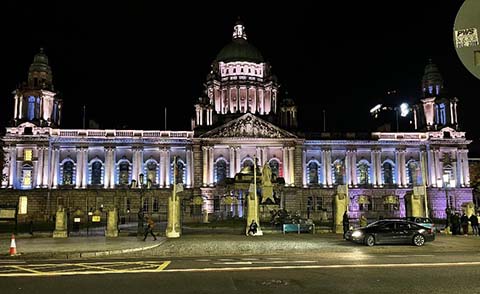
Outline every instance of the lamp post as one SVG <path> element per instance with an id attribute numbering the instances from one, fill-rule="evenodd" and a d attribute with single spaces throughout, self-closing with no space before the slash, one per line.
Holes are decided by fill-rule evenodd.
<path id="1" fill-rule="evenodd" d="M 449 189 L 456 186 L 454 185 L 456 184 L 454 179 L 450 179 L 450 175 L 449 174 L 445 174 L 441 177 L 444 179 L 440 180 L 439 178 L 439 182 L 442 181 L 442 184 L 437 186 L 441 187 L 443 186 L 444 191 L 445 189 L 446 205 L 446 229 L 450 224 L 450 217 L 452 209 L 452 206 L 449 193 Z"/>

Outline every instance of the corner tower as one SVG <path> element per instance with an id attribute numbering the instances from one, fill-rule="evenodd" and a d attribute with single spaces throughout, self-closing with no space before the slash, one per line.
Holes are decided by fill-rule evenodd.
<path id="1" fill-rule="evenodd" d="M 52 71 L 49 63 L 48 58 L 44 52 L 43 48 L 40 48 L 40 52 L 35 55 L 33 62 L 30 66 L 27 81 L 23 83 L 13 92 L 14 96 L 14 126 L 17 126 L 24 122 L 31 122 L 38 126 L 56 127 L 60 125 L 62 102 L 58 97 L 54 89 Z"/>

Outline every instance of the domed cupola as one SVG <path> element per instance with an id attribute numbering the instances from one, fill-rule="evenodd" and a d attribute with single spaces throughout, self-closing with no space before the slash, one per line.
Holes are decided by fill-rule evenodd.
<path id="1" fill-rule="evenodd" d="M 444 85 L 443 80 L 437 65 L 433 63 L 430 58 L 429 61 L 425 68 L 424 74 L 422 80 L 422 92 L 425 97 L 430 96 L 437 96 L 443 92 Z"/>
<path id="2" fill-rule="evenodd" d="M 25 122 L 29 122 L 39 126 L 57 127 L 60 125 L 62 108 L 62 101 L 54 90 L 53 84 L 52 71 L 47 57 L 42 48 L 34 57 L 33 62 L 29 68 L 27 81 L 14 91 L 14 98 L 15 102 L 14 111 L 14 125 L 17 126 Z"/>
<path id="3" fill-rule="evenodd" d="M 263 63 L 264 59 L 262 55 L 258 49 L 247 41 L 247 37 L 244 25 L 243 25 L 242 21 L 238 20 L 235 25 L 232 37 L 232 41 L 228 44 L 220 51 L 215 60 L 218 62 L 222 61 L 226 63 L 228 62 L 243 61 L 257 63 Z"/>
<path id="4" fill-rule="evenodd" d="M 48 58 L 44 52 L 43 48 L 40 48 L 40 52 L 35 55 L 33 62 L 30 66 L 28 76 L 28 87 L 34 89 L 45 89 L 53 91 L 53 80 L 51 67 L 49 65 Z"/>

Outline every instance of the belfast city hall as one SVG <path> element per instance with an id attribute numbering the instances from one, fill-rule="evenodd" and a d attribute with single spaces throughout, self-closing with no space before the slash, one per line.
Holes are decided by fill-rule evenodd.
<path id="1" fill-rule="evenodd" d="M 283 93 L 270 65 L 248 39 L 243 22 L 234 24 L 231 42 L 221 49 L 213 61 L 205 82 L 205 92 L 195 103 L 190 131 L 103 129 L 61 129 L 62 103 L 54 87 L 52 71 L 46 53 L 42 50 L 34 56 L 26 81 L 13 92 L 14 106 L 11 122 L 1 139 L 4 159 L 0 193 L 0 205 L 18 205 L 18 222 L 51 220 L 60 206 L 82 222 L 92 214 L 99 214 L 114 208 L 121 219 L 135 219 L 140 210 L 161 221 L 168 221 L 168 200 L 177 184 L 182 184 L 179 191 L 181 220 L 185 223 L 201 222 L 205 214 L 217 219 L 246 218 L 252 181 L 261 183 L 265 169 L 271 173 L 269 180 L 272 193 L 259 189 L 259 221 L 268 222 L 273 211 L 285 210 L 317 223 L 333 221 L 336 212 L 335 200 L 342 186 L 347 212 L 354 223 L 363 214 L 369 219 L 381 217 L 429 216 L 433 219 L 445 219 L 447 209 L 462 211 L 472 200 L 468 163 L 468 146 L 470 142 L 459 129 L 457 117 L 457 98 L 445 96 L 441 74 L 432 62 L 427 65 L 421 82 L 422 93 L 411 108 L 412 126 L 409 131 L 373 131 L 367 134 L 351 133 L 307 132 L 298 130 L 297 106 L 294 100 Z M 383 106 L 379 105 L 370 112 L 381 111 Z"/>

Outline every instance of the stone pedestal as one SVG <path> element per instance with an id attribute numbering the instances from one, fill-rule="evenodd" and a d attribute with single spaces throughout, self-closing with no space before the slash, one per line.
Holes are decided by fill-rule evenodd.
<path id="1" fill-rule="evenodd" d="M 118 215 L 117 210 L 115 207 L 114 209 L 109 211 L 108 213 L 107 222 L 107 228 L 105 232 L 105 236 L 108 237 L 118 237 L 118 231 L 119 233 L 118 226 Z"/>
<path id="2" fill-rule="evenodd" d="M 169 238 L 177 238 L 181 236 L 180 213 L 180 201 L 178 196 L 174 193 L 168 200 L 168 218 L 166 232 L 166 237 Z"/>
<path id="3" fill-rule="evenodd" d="M 334 228 L 335 233 L 339 234 L 343 234 L 344 233 L 343 228 L 343 214 L 347 211 L 348 207 L 348 186 L 346 185 L 340 185 L 338 186 L 337 187 L 337 192 L 335 195 Z"/>
<path id="4" fill-rule="evenodd" d="M 203 210 L 203 223 L 209 223 L 208 216 L 208 212 L 207 210 Z"/>
<path id="5" fill-rule="evenodd" d="M 59 208 L 57 212 L 56 213 L 56 218 L 55 229 L 53 233 L 53 238 L 67 238 L 68 236 L 67 220 L 67 216 L 66 212 L 63 208 Z"/>
<path id="6" fill-rule="evenodd" d="M 424 186 L 417 186 L 419 187 L 414 187 L 413 192 L 412 194 L 408 195 L 406 195 L 408 203 L 410 203 L 409 207 L 407 208 L 408 210 L 408 216 L 417 217 L 424 217 L 425 215 L 424 203 L 425 191 L 426 193 Z"/>

